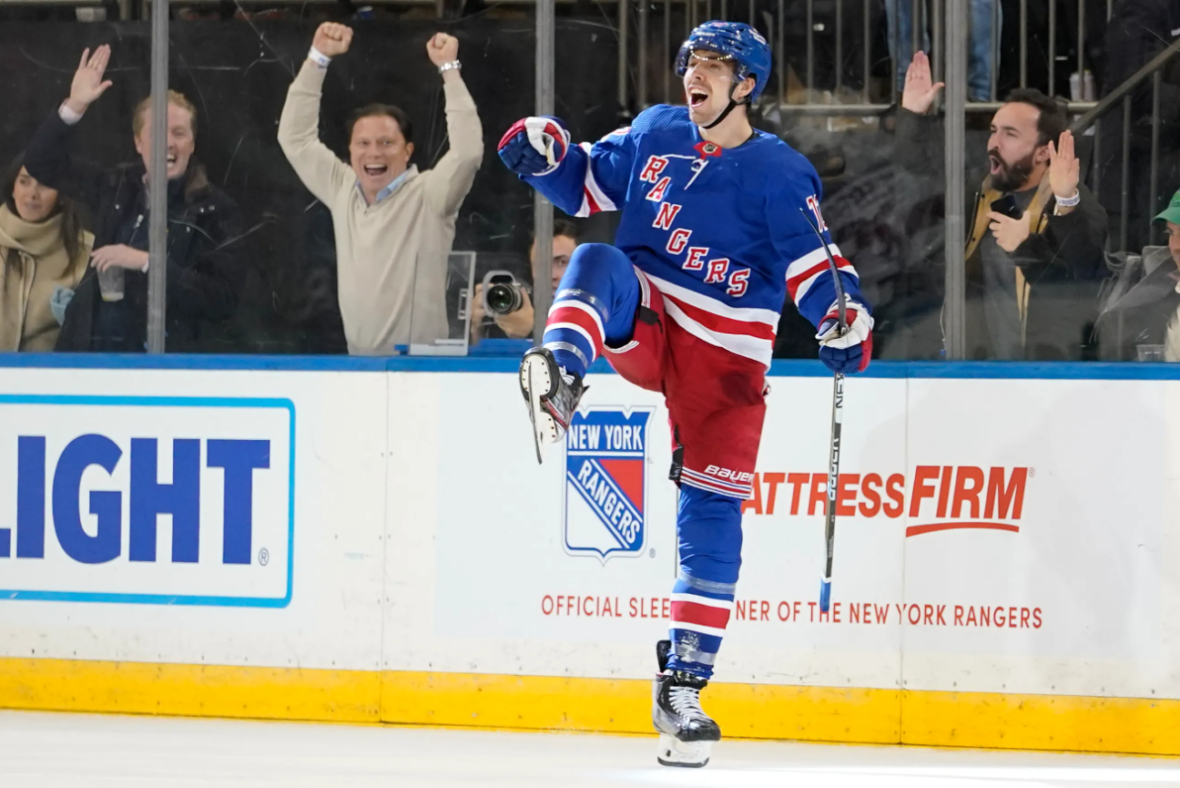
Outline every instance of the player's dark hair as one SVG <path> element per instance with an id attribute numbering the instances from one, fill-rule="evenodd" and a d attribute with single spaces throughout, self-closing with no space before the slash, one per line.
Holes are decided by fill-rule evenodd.
<path id="1" fill-rule="evenodd" d="M 566 219 L 555 219 L 553 225 L 553 237 L 563 236 L 568 237 L 576 241 L 579 239 L 578 226 L 573 222 Z"/>
<path id="2" fill-rule="evenodd" d="M 1069 125 L 1069 118 L 1065 108 L 1062 104 L 1039 90 L 1031 88 L 1020 88 L 1009 93 L 1006 99 L 1006 103 L 1025 103 L 1039 110 L 1039 115 L 1037 120 L 1038 140 L 1038 146 L 1046 145 L 1051 141 L 1056 142 Z"/>
<path id="3" fill-rule="evenodd" d="M 406 144 L 413 142 L 413 131 L 412 122 L 407 113 L 398 107 L 391 105 L 379 103 L 371 103 L 355 110 L 351 113 L 347 121 L 348 137 L 351 142 L 356 123 L 363 118 L 384 116 L 392 118 L 398 125 Z"/>

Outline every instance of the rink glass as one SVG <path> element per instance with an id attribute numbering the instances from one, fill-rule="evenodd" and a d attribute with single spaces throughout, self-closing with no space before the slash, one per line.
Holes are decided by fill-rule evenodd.
<path id="1" fill-rule="evenodd" d="M 174 3 L 170 23 L 170 86 L 190 98 L 198 112 L 196 158 L 239 210 L 231 279 L 237 302 L 230 317 L 202 322 L 195 351 L 224 353 L 341 354 L 347 351 L 338 297 L 332 217 L 296 176 L 276 142 L 277 123 L 287 91 L 320 22 L 331 19 L 354 27 L 353 49 L 330 66 L 323 95 L 319 137 L 338 157 L 348 159 L 345 121 L 350 110 L 373 100 L 402 106 L 414 121 L 414 163 L 425 170 L 447 150 L 442 82 L 424 49 L 427 38 L 441 29 L 459 37 L 462 74 L 480 111 L 485 147 L 483 164 L 456 220 L 453 253 L 475 253 L 474 284 L 489 270 L 508 270 L 531 286 L 528 256 L 535 207 L 532 191 L 504 168 L 494 153 L 497 141 L 511 122 L 535 112 L 536 65 L 535 6 L 500 6 L 495 13 L 464 15 L 462 7 L 379 5 L 341 19 L 327 6 L 263 8 L 246 0 L 233 0 L 232 12 L 208 2 Z M 681 40 L 706 17 L 752 22 L 769 35 L 775 63 L 756 115 L 758 128 L 780 135 L 815 164 L 823 184 L 823 214 L 842 253 L 855 264 L 876 319 L 874 354 L 877 359 L 985 359 L 999 355 L 956 351 L 947 333 L 972 330 L 970 314 L 961 330 L 946 310 L 948 280 L 968 305 L 976 298 L 946 256 L 946 194 L 963 190 L 965 233 L 970 234 L 974 208 L 967 176 L 947 173 L 941 143 L 923 152 L 939 172 L 918 176 L 898 168 L 893 105 L 914 40 L 931 48 L 936 80 L 947 76 L 945 19 L 934 19 L 925 30 L 888 24 L 883 4 L 847 0 L 836 4 L 620 4 L 557 5 L 554 50 L 555 108 L 576 141 L 594 141 L 654 103 L 682 103 L 682 87 L 670 68 Z M 1110 320 L 1112 283 L 1133 289 L 1138 275 L 1120 268 L 1114 255 L 1165 242 L 1151 218 L 1179 183 L 1173 139 L 1174 92 L 1148 74 L 1130 95 L 1130 104 L 1103 105 L 1096 124 L 1077 136 L 1083 180 L 1109 214 L 1108 261 L 1076 279 L 1044 275 L 1033 281 L 1033 309 L 1058 308 L 1081 316 L 1063 359 L 1134 360 L 1139 345 L 1163 342 L 1166 317 L 1126 311 Z M 113 88 L 89 110 L 76 140 L 78 155 L 108 165 L 137 160 L 129 129 L 131 109 L 149 90 L 150 25 L 140 3 L 98 6 L 5 6 L 0 12 L 0 45 L 17 56 L 2 77 L 6 95 L 0 162 L 10 161 L 66 95 L 82 47 L 111 42 Z M 1067 97 L 1082 70 L 1101 83 L 1102 74 L 1086 56 L 1034 57 L 1039 27 L 1030 25 L 1026 42 L 1007 35 L 1021 20 L 1003 18 L 990 62 L 982 37 L 972 38 L 964 80 L 950 80 L 935 109 L 942 114 L 957 93 L 965 100 L 964 170 L 985 163 L 989 120 L 997 105 L 978 103 L 980 79 L 997 98 L 1023 84 Z M 776 358 L 815 358 L 814 330 L 787 302 L 778 332 Z M 603 213 L 580 223 L 582 240 L 611 242 L 617 217 Z M 1033 350 L 1040 339 L 1031 321 L 1013 358 L 1052 359 Z M 1079 90 L 1069 110 L 1075 122 L 1093 106 Z M 1098 35 L 1105 18 L 1066 21 Z"/>
<path id="2" fill-rule="evenodd" d="M 88 163 L 108 172 L 122 164 L 141 161 L 133 146 L 132 121 L 133 108 L 149 91 L 149 40 L 146 26 L 118 24 L 117 6 L 82 2 L 77 6 L 18 4 L 0 4 L 0 51 L 7 54 L 5 66 L 0 72 L 0 95 L 4 95 L 5 109 L 0 115 L 0 170 L 6 171 L 33 139 L 39 127 L 70 96 L 71 84 L 83 50 L 109 43 L 112 54 L 106 77 L 115 84 L 90 105 L 70 141 L 69 155 L 85 169 Z M 95 213 L 111 206 L 99 204 L 90 190 L 80 190 L 71 185 L 75 179 L 64 173 L 58 185 L 59 204 L 73 198 L 85 229 L 93 231 Z M 88 296 L 111 303 L 123 299 L 125 269 L 116 266 L 103 275 L 91 267 L 85 275 L 95 279 L 84 284 Z M 146 312 L 127 311 L 127 319 L 144 325 Z M 138 246 L 146 243 L 146 235 L 124 239 Z"/>

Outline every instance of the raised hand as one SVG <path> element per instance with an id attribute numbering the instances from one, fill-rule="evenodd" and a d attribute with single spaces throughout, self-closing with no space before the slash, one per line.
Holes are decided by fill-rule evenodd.
<path id="1" fill-rule="evenodd" d="M 1067 129 L 1060 136 L 1058 143 L 1054 145 L 1053 141 L 1049 141 L 1049 152 L 1050 158 L 1049 175 L 1050 183 L 1053 193 L 1060 199 L 1071 199 L 1078 191 L 1080 163 L 1075 154 L 1075 145 L 1072 133 Z"/>
<path id="2" fill-rule="evenodd" d="M 458 39 L 445 33 L 438 33 L 427 42 L 427 51 L 429 59 L 436 67 L 448 62 L 452 62 L 458 58 Z"/>
<path id="3" fill-rule="evenodd" d="M 111 49 L 109 45 L 102 45 L 91 54 L 89 48 L 83 51 L 79 65 L 72 81 L 70 95 L 66 103 L 71 110 L 82 115 L 87 108 L 112 86 L 113 82 L 104 78 L 105 71 L 110 59 Z"/>
<path id="4" fill-rule="evenodd" d="M 916 114 L 924 114 L 930 109 L 938 93 L 946 84 L 941 82 L 932 84 L 931 70 L 928 56 L 923 51 L 918 51 L 914 56 L 907 70 L 902 98 L 902 107 Z"/>
<path id="5" fill-rule="evenodd" d="M 538 176 L 548 174 L 558 168 L 570 146 L 570 134 L 558 119 L 550 117 L 529 117 L 516 122 L 503 136 L 498 147 L 498 154 L 508 168 L 519 175 Z"/>
<path id="6" fill-rule="evenodd" d="M 353 29 L 343 24 L 327 22 L 320 25 L 317 29 L 313 41 L 313 47 L 322 54 L 330 58 L 345 54 L 349 50 L 353 35 Z"/>

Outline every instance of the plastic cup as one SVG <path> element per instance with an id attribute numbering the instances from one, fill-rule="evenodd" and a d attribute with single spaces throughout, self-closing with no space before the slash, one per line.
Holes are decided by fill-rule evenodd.
<path id="1" fill-rule="evenodd" d="M 99 271 L 98 276 L 102 300 L 109 302 L 121 301 L 124 296 L 124 269 L 119 266 L 112 266 L 103 271 Z"/>
<path id="2" fill-rule="evenodd" d="M 1163 362 L 1165 359 L 1165 346 L 1161 344 L 1141 344 L 1136 346 L 1138 362 Z"/>

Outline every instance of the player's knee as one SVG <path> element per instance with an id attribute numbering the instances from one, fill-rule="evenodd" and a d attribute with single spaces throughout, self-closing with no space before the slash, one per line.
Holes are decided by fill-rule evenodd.
<path id="1" fill-rule="evenodd" d="M 633 276 L 633 264 L 626 255 L 611 245 L 598 243 L 586 243 L 577 247 L 571 256 L 569 265 L 561 281 L 562 288 L 580 287 L 596 293 L 603 284 L 620 275 Z"/>

